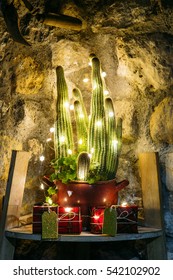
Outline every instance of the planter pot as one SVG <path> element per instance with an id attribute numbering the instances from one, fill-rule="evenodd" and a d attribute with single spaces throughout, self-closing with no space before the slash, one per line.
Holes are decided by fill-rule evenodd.
<path id="1" fill-rule="evenodd" d="M 91 185 L 85 182 L 78 181 L 74 181 L 64 185 L 61 181 L 56 181 L 56 185 L 58 189 L 58 203 L 60 206 L 67 207 L 77 206 L 81 208 L 81 211 L 83 223 L 83 230 L 89 230 L 89 226 L 91 213 L 91 208 L 98 206 L 109 206 L 117 204 L 118 200 L 118 192 L 129 184 L 128 180 L 124 180 L 118 183 L 117 184 L 116 179 L 108 181 L 101 181 Z"/>

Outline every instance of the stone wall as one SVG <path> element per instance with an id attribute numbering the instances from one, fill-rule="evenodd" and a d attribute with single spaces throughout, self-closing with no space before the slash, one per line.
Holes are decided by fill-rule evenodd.
<path id="1" fill-rule="evenodd" d="M 25 46 L 14 41 L 8 31 L 2 15 L 0 13 L 0 158 L 1 162 L 0 169 L 0 196 L 1 202 L 5 191 L 11 153 L 11 149 L 31 151 L 31 158 L 29 165 L 23 205 L 21 211 L 22 215 L 31 213 L 33 204 L 43 199 L 43 194 L 40 190 L 40 177 L 48 170 L 50 160 L 55 156 L 52 149 L 53 143 L 45 141 L 52 136 L 49 129 L 54 125 L 56 90 L 55 67 L 63 65 L 70 94 L 74 86 L 80 88 L 84 96 L 85 103 L 90 104 L 91 84 L 83 83 L 83 77 L 90 77 L 90 68 L 88 64 L 89 53 L 95 53 L 101 61 L 102 68 L 107 74 L 105 81 L 115 106 L 116 115 L 123 118 L 123 145 L 117 177 L 118 181 L 127 177 L 130 183 L 128 187 L 119 193 L 119 201 L 125 199 L 130 202 L 135 202 L 142 208 L 142 198 L 138 165 L 138 154 L 142 152 L 159 152 L 162 186 L 165 228 L 167 237 L 168 258 L 173 259 L 173 191 L 172 180 L 173 124 L 172 120 L 173 108 L 173 66 L 172 62 L 173 52 L 173 24 L 172 20 L 173 8 L 170 1 L 65 1 L 61 8 L 61 12 L 81 18 L 84 23 L 82 31 L 51 27 L 37 21 L 34 16 L 28 15 L 28 11 L 23 10 L 20 1 L 15 1 L 21 20 L 21 33 L 30 42 L 32 46 Z M 45 11 L 44 1 L 31 1 L 38 9 L 40 13 Z M 47 157 L 42 164 L 39 158 L 43 154 Z M 52 9 L 60 9 L 53 5 L 54 1 L 52 1 Z"/>

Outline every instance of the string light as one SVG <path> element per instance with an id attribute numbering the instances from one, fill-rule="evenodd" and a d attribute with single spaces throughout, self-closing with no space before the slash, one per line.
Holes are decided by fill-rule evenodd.
<path id="1" fill-rule="evenodd" d="M 81 138 L 78 143 L 81 145 L 83 142 L 83 140 Z"/>
<path id="2" fill-rule="evenodd" d="M 113 140 L 112 142 L 114 147 L 116 148 L 118 143 L 118 141 L 117 140 Z"/>
<path id="3" fill-rule="evenodd" d="M 65 137 L 64 136 L 60 136 L 59 141 L 60 139 L 60 143 L 64 143 L 65 141 Z"/>
<path id="4" fill-rule="evenodd" d="M 113 117 L 114 115 L 114 113 L 113 112 L 109 112 L 109 117 Z"/>
<path id="5" fill-rule="evenodd" d="M 53 127 L 52 128 L 51 126 L 50 131 L 52 134 L 55 130 L 55 128 Z"/>
<path id="6" fill-rule="evenodd" d="M 68 149 L 68 154 L 72 154 L 72 150 Z"/>
<path id="7" fill-rule="evenodd" d="M 44 190 L 44 184 L 42 182 L 40 185 L 40 189 L 43 190 Z"/>
<path id="8" fill-rule="evenodd" d="M 40 161 L 42 162 L 46 159 L 45 158 L 42 154 L 40 157 Z"/>
<path id="9" fill-rule="evenodd" d="M 101 75 L 102 77 L 106 77 L 107 76 L 106 72 L 102 72 Z"/>
<path id="10" fill-rule="evenodd" d="M 78 116 L 83 119 L 84 117 L 84 113 L 83 115 L 82 113 Z"/>
<path id="11" fill-rule="evenodd" d="M 92 62 L 89 62 L 88 65 L 91 66 L 92 66 Z"/>
<path id="12" fill-rule="evenodd" d="M 68 207 L 65 207 L 64 209 L 66 213 L 67 213 L 71 212 L 72 208 Z"/>
<path id="13" fill-rule="evenodd" d="M 74 105 L 72 103 L 69 108 L 72 112 L 74 109 Z"/>
<path id="14" fill-rule="evenodd" d="M 109 91 L 108 90 L 104 90 L 104 95 L 108 95 L 109 93 Z"/>
<path id="15" fill-rule="evenodd" d="M 100 127 L 102 126 L 102 121 L 97 121 L 96 124 L 99 128 Z"/>
<path id="16" fill-rule="evenodd" d="M 68 102 L 64 102 L 64 106 L 65 108 L 69 108 L 69 103 Z"/>
<path id="17" fill-rule="evenodd" d="M 88 78 L 84 78 L 83 81 L 85 83 L 86 83 L 90 80 Z"/>
<path id="18" fill-rule="evenodd" d="M 94 153 L 94 148 L 91 148 L 91 153 Z"/>
<path id="19" fill-rule="evenodd" d="M 53 139 L 51 138 L 49 138 L 45 141 L 48 142 L 49 142 Z"/>

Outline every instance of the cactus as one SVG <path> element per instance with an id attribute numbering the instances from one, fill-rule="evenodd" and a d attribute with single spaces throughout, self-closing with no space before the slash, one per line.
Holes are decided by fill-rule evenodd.
<path id="1" fill-rule="evenodd" d="M 84 114 L 82 109 L 83 109 L 80 102 L 76 100 L 74 103 L 74 108 L 76 120 L 77 140 L 78 138 L 77 145 L 77 152 L 79 153 L 83 151 L 87 151 L 87 136 L 88 134 L 87 127 Z"/>
<path id="2" fill-rule="evenodd" d="M 72 129 L 71 120 L 68 106 L 69 102 L 68 97 L 68 90 L 67 85 L 65 80 L 63 68 L 59 65 L 56 69 L 57 83 L 57 93 L 56 114 L 55 131 L 54 142 L 55 154 L 56 158 L 65 157 L 69 155 L 69 152 L 74 150 L 74 147 Z"/>
<path id="3" fill-rule="evenodd" d="M 78 157 L 77 162 L 77 176 L 78 180 L 86 181 L 88 177 L 90 165 L 90 158 L 88 154 L 89 153 L 83 152 L 81 152 Z"/>
<path id="4" fill-rule="evenodd" d="M 117 139 L 116 126 L 116 121 L 113 103 L 111 98 L 106 98 L 105 101 L 106 122 L 106 128 L 108 140 L 107 138 L 108 145 L 107 146 L 106 165 L 106 168 L 108 179 L 112 179 L 115 178 L 116 171 L 117 157 L 118 156 L 117 149 L 118 143 Z"/>
<path id="5" fill-rule="evenodd" d="M 89 122 L 88 119 L 87 114 L 82 95 L 79 89 L 75 88 L 73 89 L 74 105 L 76 124 L 77 140 L 78 142 L 75 156 L 77 165 L 71 170 L 76 171 L 76 177 L 80 180 L 87 180 L 92 183 L 99 180 L 107 180 L 114 179 L 117 171 L 122 143 L 122 119 L 118 118 L 116 122 L 113 103 L 111 98 L 104 98 L 104 81 L 102 80 L 101 73 L 100 60 L 94 55 L 90 56 L 92 63 L 92 93 L 90 111 L 91 116 Z M 56 158 L 62 158 L 69 157 L 68 151 L 70 150 L 74 152 L 74 146 L 72 134 L 72 127 L 69 109 L 65 105 L 68 101 L 68 91 L 66 82 L 64 76 L 63 68 L 59 65 L 56 70 L 57 78 L 57 96 L 55 134 L 55 154 Z M 54 165 L 57 166 L 57 171 L 54 178 L 59 178 L 62 172 L 62 167 L 58 170 L 58 161 L 55 161 Z M 63 136 L 65 141 L 61 141 Z M 73 166 L 70 163 L 69 168 Z M 91 158 L 90 160 L 89 154 L 91 154 Z M 79 146 L 79 140 L 81 143 Z"/>
<path id="6" fill-rule="evenodd" d="M 105 167 L 106 159 L 105 161 L 106 153 L 106 132 L 105 127 L 106 123 L 105 118 L 104 99 L 103 86 L 100 70 L 100 63 L 97 57 L 93 57 L 95 58 L 92 58 L 92 86 L 93 90 L 91 104 L 91 116 L 89 126 L 88 152 L 92 154 L 91 162 L 99 163 L 98 173 L 103 172 L 103 174 L 106 170 L 106 165 Z"/>

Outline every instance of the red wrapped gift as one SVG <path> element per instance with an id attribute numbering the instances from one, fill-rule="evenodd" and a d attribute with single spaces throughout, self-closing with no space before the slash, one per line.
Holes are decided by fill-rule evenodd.
<path id="1" fill-rule="evenodd" d="M 138 233 L 138 206 L 134 205 L 127 205 L 123 206 L 117 206 L 117 233 Z"/>
<path id="2" fill-rule="evenodd" d="M 102 233 L 103 221 L 104 217 L 104 213 L 105 207 L 93 207 L 91 213 L 91 218 L 90 229 L 91 233 L 98 234 Z"/>
<path id="3" fill-rule="evenodd" d="M 58 206 L 34 206 L 33 209 L 33 233 L 40 233 L 41 235 L 42 231 L 42 215 L 45 211 L 49 212 L 47 211 L 56 211 L 54 212 L 58 213 Z"/>
<path id="4" fill-rule="evenodd" d="M 58 233 L 63 234 L 70 234 L 68 233 L 75 234 L 80 234 L 82 230 L 82 225 L 81 212 L 80 207 L 59 207 L 58 220 Z"/>

